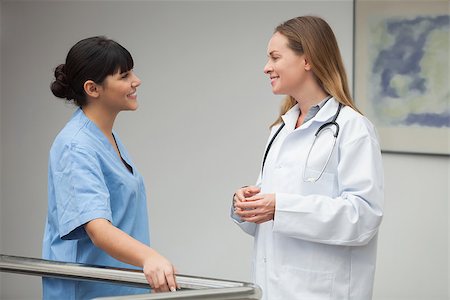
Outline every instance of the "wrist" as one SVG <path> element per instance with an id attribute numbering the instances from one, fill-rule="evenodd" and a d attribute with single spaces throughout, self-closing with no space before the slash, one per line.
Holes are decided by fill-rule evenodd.
<path id="1" fill-rule="evenodd" d="M 157 255 L 157 252 L 153 249 L 149 247 L 146 247 L 145 252 L 144 250 L 143 255 L 141 259 L 142 267 L 143 267 L 150 262 L 154 260 Z"/>

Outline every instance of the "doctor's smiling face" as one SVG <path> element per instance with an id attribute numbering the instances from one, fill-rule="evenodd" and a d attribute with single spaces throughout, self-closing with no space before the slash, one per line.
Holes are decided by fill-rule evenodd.
<path id="1" fill-rule="evenodd" d="M 298 94 L 304 84 L 305 81 L 309 75 L 310 65 L 306 62 L 304 54 L 300 55 L 296 53 L 288 46 L 289 42 L 285 36 L 278 32 L 273 34 L 273 35 L 268 44 L 268 61 L 264 68 L 264 73 L 268 74 L 270 78 L 273 94 L 284 94 L 292 96 Z"/>

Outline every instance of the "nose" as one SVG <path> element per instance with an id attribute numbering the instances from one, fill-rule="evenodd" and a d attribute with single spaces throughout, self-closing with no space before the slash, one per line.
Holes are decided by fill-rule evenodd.
<path id="1" fill-rule="evenodd" d="M 269 60 L 264 67 L 264 70 L 263 70 L 265 74 L 271 74 L 269 73 L 273 71 L 273 69 L 271 65 Z"/>
<path id="2" fill-rule="evenodd" d="M 141 85 L 141 81 L 138 76 L 133 73 L 134 79 L 133 77 L 132 85 L 133 87 L 137 87 Z"/>

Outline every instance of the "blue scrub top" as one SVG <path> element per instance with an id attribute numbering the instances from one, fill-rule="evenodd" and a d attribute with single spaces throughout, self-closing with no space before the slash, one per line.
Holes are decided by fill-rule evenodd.
<path id="1" fill-rule="evenodd" d="M 126 268 L 136 268 L 115 259 L 94 245 L 87 234 L 83 225 L 94 219 L 101 218 L 108 220 L 116 227 L 145 244 L 149 245 L 149 237 L 146 195 L 143 180 L 117 135 L 113 133 L 122 157 L 132 168 L 132 173 L 127 169 L 106 137 L 94 123 L 88 119 L 81 109 L 77 109 L 71 119 L 57 136 L 50 151 L 48 175 L 48 212 L 43 242 L 43 259 Z M 148 293 L 149 290 L 110 284 L 47 278 L 43 278 L 43 299 L 89 299 L 97 297 Z"/>

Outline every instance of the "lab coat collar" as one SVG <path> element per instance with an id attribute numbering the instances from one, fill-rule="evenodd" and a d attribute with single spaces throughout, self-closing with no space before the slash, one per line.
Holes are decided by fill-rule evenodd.
<path id="1" fill-rule="evenodd" d="M 283 121 L 288 128 L 290 128 L 294 129 L 298 118 L 300 114 L 300 110 L 298 104 L 295 105 L 283 115 L 281 117 Z"/>
<path id="2" fill-rule="evenodd" d="M 333 97 L 331 98 L 330 98 L 318 112 L 315 117 L 312 118 L 311 121 L 321 122 L 325 122 L 332 118 L 336 113 L 339 105 L 339 102 Z"/>
<path id="3" fill-rule="evenodd" d="M 314 122 L 325 122 L 332 118 L 335 114 L 337 110 L 339 103 L 333 96 L 327 101 L 314 117 L 303 124 L 298 128 L 306 128 L 310 126 Z M 296 104 L 289 110 L 283 115 L 281 117 L 286 126 L 290 128 L 294 129 L 298 118 L 300 113 L 300 110 L 298 104 Z"/>

